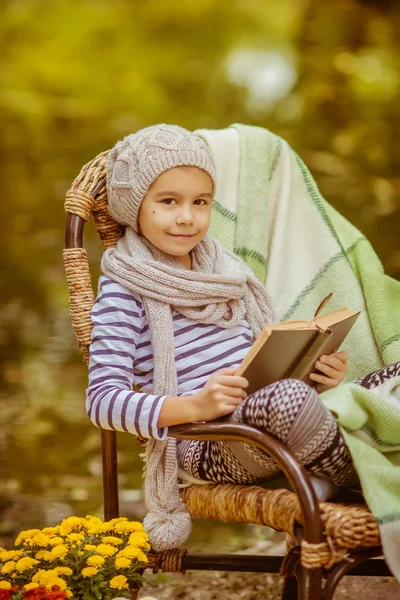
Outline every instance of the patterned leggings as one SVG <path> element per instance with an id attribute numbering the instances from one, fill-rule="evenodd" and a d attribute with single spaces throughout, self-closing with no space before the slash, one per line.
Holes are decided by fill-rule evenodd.
<path id="1" fill-rule="evenodd" d="M 293 379 L 285 379 L 272 384 L 245 398 L 232 414 L 232 421 L 252 425 L 274 436 L 289 447 L 303 466 L 312 473 L 325 476 L 338 486 L 346 486 L 354 484 L 358 479 L 353 466 L 350 453 L 336 421 L 331 412 L 324 406 L 315 390 L 299 380 Z M 180 466 L 187 472 L 199 479 L 224 483 L 249 484 L 268 479 L 281 472 L 278 464 L 261 450 L 251 445 L 240 442 L 180 440 L 178 444 L 178 458 Z M 400 375 L 400 362 L 356 380 L 354 383 L 367 388 L 373 388 L 389 378 Z"/>

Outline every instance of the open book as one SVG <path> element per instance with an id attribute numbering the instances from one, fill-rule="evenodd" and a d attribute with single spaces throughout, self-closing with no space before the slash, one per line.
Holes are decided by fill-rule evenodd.
<path id="1" fill-rule="evenodd" d="M 311 322 L 299 320 L 267 325 L 263 330 L 238 368 L 235 374 L 246 378 L 250 382 L 246 392 L 250 394 L 272 383 L 285 378 L 296 378 L 302 380 L 312 386 L 317 384 L 307 376 L 315 370 L 314 363 L 323 355 L 328 355 L 337 351 L 359 316 L 360 312 L 356 313 L 347 308 L 342 309 L 322 316 L 318 316 L 332 296 L 330 293 L 320 304 Z"/>

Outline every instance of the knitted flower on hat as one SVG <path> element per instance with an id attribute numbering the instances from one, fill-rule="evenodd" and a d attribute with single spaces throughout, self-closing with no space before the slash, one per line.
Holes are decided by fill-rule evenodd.
<path id="1" fill-rule="evenodd" d="M 107 179 L 108 209 L 112 217 L 122 225 L 129 226 L 138 233 L 138 215 L 140 206 L 150 187 L 159 175 L 172 168 L 182 166 L 194 166 L 202 169 L 209 174 L 213 182 L 214 190 L 216 185 L 216 171 L 210 150 L 204 141 L 193 133 L 181 127 L 174 125 L 161 124 L 148 127 L 126 137 L 115 146 L 110 152 L 107 165 Z"/>

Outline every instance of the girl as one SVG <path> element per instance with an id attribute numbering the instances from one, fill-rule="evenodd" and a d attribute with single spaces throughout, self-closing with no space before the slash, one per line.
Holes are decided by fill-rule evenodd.
<path id="1" fill-rule="evenodd" d="M 280 472 L 277 464 L 256 447 L 236 442 L 217 442 L 177 441 L 167 437 L 169 426 L 196 421 L 210 421 L 231 414 L 231 420 L 255 426 L 275 436 L 289 447 L 309 472 L 326 477 L 336 485 L 345 486 L 357 481 L 350 454 L 333 415 L 324 407 L 317 393 L 339 385 L 347 371 L 347 355 L 344 351 L 321 357 L 311 378 L 319 384 L 315 390 L 298 380 L 282 380 L 248 396 L 246 378 L 235 376 L 235 371 L 263 327 L 276 319 L 269 295 L 244 262 L 207 235 L 216 183 L 212 156 L 204 141 L 184 128 L 163 124 L 143 129 L 119 142 L 110 153 L 107 169 L 108 212 L 127 229 L 116 247 L 104 252 L 98 296 L 92 312 L 93 324 L 87 402 L 88 417 L 99 427 L 124 431 L 150 438 L 147 447 L 146 501 L 150 510 L 144 524 L 154 548 L 161 549 L 175 547 L 184 542 L 190 531 L 190 518 L 180 499 L 177 485 L 178 465 L 180 478 L 205 482 L 253 483 L 265 480 Z"/>

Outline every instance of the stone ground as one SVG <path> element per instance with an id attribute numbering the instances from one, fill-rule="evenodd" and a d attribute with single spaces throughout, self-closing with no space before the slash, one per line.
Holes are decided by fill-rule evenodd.
<path id="1" fill-rule="evenodd" d="M 282 579 L 279 575 L 250 573 L 206 572 L 192 571 L 183 576 L 178 574 L 153 574 L 149 572 L 145 574 L 145 584 L 139 596 L 139 600 L 148 596 L 161 600 L 280 600 L 282 592 Z M 349 577 L 344 578 L 339 585 L 334 596 L 334 600 L 400 600 L 400 585 L 394 577 Z M 233 553 L 250 554 L 283 555 L 286 548 L 284 535 L 269 529 L 251 526 L 252 533 L 262 534 L 256 542 L 254 536 L 252 544 L 240 548 L 236 547 Z M 207 544 L 203 551 L 214 552 L 229 552 L 230 542 L 226 543 L 228 537 L 221 537 L 221 544 L 219 548 L 212 544 Z M 200 547 L 192 547 L 192 551 L 199 551 Z"/>
<path id="2" fill-rule="evenodd" d="M 146 575 L 146 584 L 139 595 L 139 599 L 150 595 L 159 600 L 280 600 L 282 589 L 282 579 L 276 575 L 264 575 L 247 573 L 203 572 L 190 572 L 183 576 L 178 575 L 152 574 Z M 400 585 L 394 578 L 350 577 L 345 577 L 338 586 L 334 596 L 334 600 L 400 600 Z"/>

